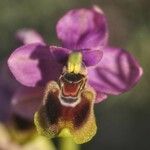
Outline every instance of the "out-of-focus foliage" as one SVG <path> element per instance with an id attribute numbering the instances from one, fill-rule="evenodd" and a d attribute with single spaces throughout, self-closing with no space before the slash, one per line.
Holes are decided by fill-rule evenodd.
<path id="1" fill-rule="evenodd" d="M 74 0 L 29 0 L 31 1 L 23 0 L 0 0 L 0 58 L 1 60 L 9 55 L 12 50 L 18 46 L 14 38 L 14 34 L 17 29 L 25 27 L 33 28 L 40 32 L 50 44 L 57 44 L 55 30 L 56 21 L 67 11 L 73 8 L 90 7 L 94 4 L 99 5 L 103 9 L 106 14 L 110 31 L 110 44 L 115 45 L 118 47 L 124 47 L 134 54 L 144 69 L 144 74 L 140 83 L 133 89 L 127 93 L 117 97 L 112 97 L 96 106 L 96 114 L 98 127 L 99 127 L 97 135 L 92 141 L 82 146 L 82 149 L 91 150 L 91 149 L 98 150 L 127 150 L 149 150 L 150 148 L 150 95 L 149 88 L 150 90 L 150 72 L 149 61 L 150 53 L 149 49 L 150 45 L 150 29 L 149 31 L 150 23 L 150 10 L 149 12 L 150 0 L 84 0 L 80 1 Z"/>
<path id="2" fill-rule="evenodd" d="M 43 146 L 44 148 L 44 150 L 55 150 L 53 143 L 44 137 L 40 136 L 35 137 L 31 140 L 23 145 L 20 145 L 15 142 L 15 140 L 14 142 L 10 136 L 10 134 L 9 134 L 7 129 L 1 124 L 0 125 L 0 149 L 3 150 L 35 150 L 33 149 L 39 150 L 43 150 Z"/>

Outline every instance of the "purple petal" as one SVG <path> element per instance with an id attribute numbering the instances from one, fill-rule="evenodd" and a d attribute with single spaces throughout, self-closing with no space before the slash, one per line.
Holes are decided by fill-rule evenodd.
<path id="1" fill-rule="evenodd" d="M 11 111 L 10 113 L 11 106 L 10 103 L 10 99 L 9 98 L 11 97 L 7 96 L 6 90 L 5 92 L 2 88 L 1 86 L 0 88 L 0 123 L 2 121 L 6 121 L 10 119 L 10 115 Z"/>
<path id="2" fill-rule="evenodd" d="M 102 10 L 96 6 L 91 9 L 77 9 L 69 11 L 68 13 L 59 20 L 56 27 L 57 33 L 58 38 L 62 41 L 63 46 L 73 50 L 74 49 L 79 49 L 92 48 L 96 49 L 103 46 L 107 44 L 108 36 L 108 32 L 106 20 L 105 16 Z"/>
<path id="3" fill-rule="evenodd" d="M 103 54 L 103 52 L 99 50 L 92 50 L 88 49 L 90 50 L 81 50 L 83 56 L 83 60 L 86 66 L 89 67 L 87 66 L 92 66 L 98 64 L 99 62 L 102 58 Z"/>
<path id="4" fill-rule="evenodd" d="M 41 35 L 34 30 L 32 29 L 25 28 L 23 29 L 18 30 L 16 34 L 16 38 L 22 43 L 25 45 L 25 44 L 38 43 L 45 43 Z"/>
<path id="5" fill-rule="evenodd" d="M 1 68 L 0 71 L 0 85 L 5 91 L 6 89 L 7 95 L 8 97 L 9 93 L 11 94 L 15 92 L 17 88 L 21 86 L 15 79 L 13 75 L 11 74 L 10 69 L 9 69 L 7 64 L 7 60 L 5 60 L 0 67 Z"/>
<path id="6" fill-rule="evenodd" d="M 44 88 L 31 88 L 23 87 L 19 89 L 13 97 L 12 100 L 12 108 L 14 113 L 24 118 L 28 119 L 33 120 L 34 114 L 39 108 L 41 104 L 43 98 L 44 92 Z"/>
<path id="7" fill-rule="evenodd" d="M 10 119 L 11 111 L 11 99 L 14 93 L 19 86 L 20 86 L 13 77 L 10 73 L 10 71 L 8 67 L 6 62 L 4 62 L 0 67 L 1 68 L 0 71 L 0 121 L 8 121 Z"/>
<path id="8" fill-rule="evenodd" d="M 65 64 L 68 58 L 68 56 L 71 52 L 71 50 L 65 48 L 54 46 L 50 46 L 50 49 L 55 59 L 60 63 Z"/>
<path id="9" fill-rule="evenodd" d="M 129 90 L 131 88 L 137 83 L 142 75 L 142 69 L 138 63 L 134 58 L 134 57 L 127 52 L 127 51 L 117 48 L 108 48 L 104 50 L 104 52 L 103 57 L 100 63 L 95 67 L 88 68 L 89 82 L 90 85 L 99 93 L 112 94 L 116 95 Z"/>
<path id="10" fill-rule="evenodd" d="M 99 50 L 84 49 L 86 50 L 82 50 L 78 51 L 81 52 L 83 57 L 83 61 L 84 63 L 87 67 L 90 66 L 96 65 L 101 59 L 103 55 L 103 52 Z M 68 56 L 72 51 L 68 49 L 60 47 L 52 46 L 50 46 L 51 51 L 54 57 L 59 63 L 66 64 L 68 57 Z"/>
<path id="11" fill-rule="evenodd" d="M 17 80 L 24 85 L 27 86 L 33 87 L 38 86 L 42 86 L 46 84 L 49 80 L 56 80 L 59 78 L 60 74 L 62 71 L 62 65 L 58 64 L 55 60 L 52 55 L 49 47 L 41 44 L 39 43 L 33 43 L 35 44 L 31 44 L 20 47 L 13 52 L 8 60 L 8 65 L 11 71 Z"/>

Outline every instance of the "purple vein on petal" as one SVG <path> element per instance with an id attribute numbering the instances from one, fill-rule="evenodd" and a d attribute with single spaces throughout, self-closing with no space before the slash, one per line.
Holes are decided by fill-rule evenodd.
<path id="1" fill-rule="evenodd" d="M 104 54 L 102 59 L 100 63 L 94 68 L 88 68 L 89 76 L 89 84 L 94 87 L 97 91 L 99 90 L 104 93 L 109 94 L 114 94 L 116 95 L 129 90 L 130 89 L 138 82 L 142 75 L 142 69 L 138 63 L 133 56 L 126 51 L 118 48 L 106 48 L 108 49 L 104 50 Z"/>

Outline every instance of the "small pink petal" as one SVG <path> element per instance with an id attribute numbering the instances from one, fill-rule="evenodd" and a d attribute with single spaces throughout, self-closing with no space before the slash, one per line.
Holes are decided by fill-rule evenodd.
<path id="1" fill-rule="evenodd" d="M 59 47 L 55 46 L 50 46 L 50 51 L 51 49 L 52 54 L 56 60 L 60 63 L 65 64 L 67 62 L 68 56 L 72 51 L 66 48 Z"/>
<path id="2" fill-rule="evenodd" d="M 81 52 L 83 56 L 83 61 L 87 67 L 89 66 L 93 66 L 99 63 L 102 58 L 103 54 L 103 51 L 97 50 L 92 50 L 88 49 L 90 50 L 81 50 Z"/>
<path id="3" fill-rule="evenodd" d="M 39 33 L 32 29 L 25 28 L 23 29 L 18 30 L 16 34 L 16 38 L 25 45 L 25 44 L 38 43 L 43 43 L 44 44 L 45 43 L 43 38 L 42 37 Z"/>

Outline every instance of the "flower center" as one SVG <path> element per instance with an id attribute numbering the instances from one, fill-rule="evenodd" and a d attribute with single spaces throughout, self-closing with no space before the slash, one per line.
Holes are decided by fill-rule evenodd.
<path id="1" fill-rule="evenodd" d="M 82 74 L 78 73 L 79 74 L 71 73 L 66 73 L 62 74 L 59 81 L 60 81 L 60 90 L 61 88 L 60 97 L 61 103 L 64 105 L 70 106 L 74 106 L 73 107 L 77 105 L 80 101 L 80 94 L 82 90 L 83 89 L 84 89 L 86 81 L 86 77 Z"/>
<path id="2" fill-rule="evenodd" d="M 67 70 L 70 74 L 71 72 L 77 74 L 80 72 L 82 64 L 82 54 L 79 52 L 74 52 L 70 54 L 68 60 L 67 66 Z"/>

